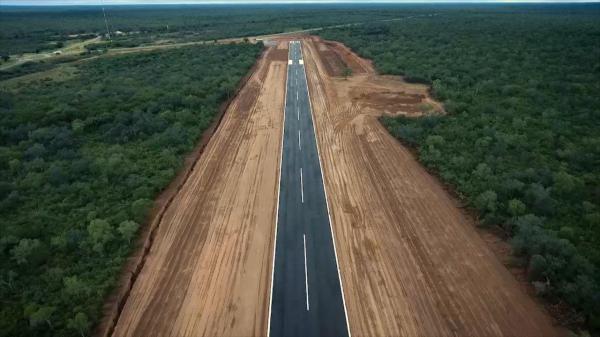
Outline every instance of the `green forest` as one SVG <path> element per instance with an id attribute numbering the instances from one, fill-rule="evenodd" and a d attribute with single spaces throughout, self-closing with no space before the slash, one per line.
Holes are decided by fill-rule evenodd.
<path id="1" fill-rule="evenodd" d="M 101 44 L 102 47 L 130 47 L 158 40 L 194 41 L 219 39 L 229 37 L 240 37 L 341 24 L 353 23 L 394 18 L 406 15 L 412 11 L 408 8 L 377 5 L 367 7 L 363 5 L 326 6 L 306 5 L 273 5 L 268 7 L 253 5 L 214 5 L 172 6 L 106 6 L 106 12 L 109 29 L 114 39 L 110 45 Z M 39 8 L 9 7 L 0 8 L 0 55 L 10 55 L 26 52 L 36 52 L 55 49 L 70 40 L 88 38 L 107 33 L 102 10 L 100 6 L 72 6 L 70 7 L 43 7 Z"/>
<path id="2" fill-rule="evenodd" d="M 247 73 L 262 49 L 261 45 L 240 44 L 193 47 L 101 58 L 77 63 L 74 77 L 51 80 L 39 80 L 13 87 L 0 85 L 0 296 L 0 336 L 87 336 L 99 318 L 104 298 L 114 285 L 121 267 L 131 250 L 139 226 L 144 223 L 154 198 L 174 177 L 182 165 L 184 156 L 190 152 L 203 132 L 213 120 L 221 104 L 234 93 L 241 78 Z"/>
<path id="3" fill-rule="evenodd" d="M 392 134 L 406 144 L 416 147 L 420 161 L 455 189 L 459 197 L 478 213 L 482 225 L 499 227 L 511 241 L 516 261 L 522 261 L 531 281 L 537 281 L 539 292 L 550 301 L 565 301 L 575 308 L 592 329 L 600 329 L 600 131 L 600 7 L 596 5 L 573 6 L 557 5 L 533 9 L 527 6 L 489 7 L 484 10 L 459 10 L 397 22 L 326 30 L 319 33 L 326 39 L 342 41 L 363 56 L 373 60 L 380 73 L 402 75 L 406 80 L 430 84 L 433 95 L 444 103 L 448 115 L 431 115 L 418 118 L 386 117 L 381 120 Z"/>

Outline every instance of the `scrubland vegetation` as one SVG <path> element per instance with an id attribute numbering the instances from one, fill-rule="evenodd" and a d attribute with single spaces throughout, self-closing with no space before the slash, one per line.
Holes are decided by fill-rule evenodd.
<path id="1" fill-rule="evenodd" d="M 261 45 L 229 45 L 193 47 L 96 59 L 74 65 L 78 69 L 74 77 L 60 80 L 41 80 L 20 85 L 0 88 L 0 296 L 2 303 L 0 311 L 0 336 L 86 336 L 99 318 L 101 306 L 130 250 L 138 228 L 144 221 L 156 195 L 171 181 L 182 164 L 184 155 L 190 151 L 202 133 L 212 121 L 221 103 L 233 94 L 237 84 L 250 68 L 261 49 Z"/>
<path id="2" fill-rule="evenodd" d="M 454 188 L 460 197 L 479 213 L 482 225 L 499 226 L 511 239 L 514 254 L 522 259 L 531 280 L 536 282 L 539 292 L 552 301 L 565 301 L 578 310 L 592 329 L 600 329 L 600 172 L 600 46 L 600 11 L 597 5 L 570 6 L 561 5 L 534 8 L 530 6 L 493 6 L 467 10 L 439 11 L 435 17 L 423 17 L 396 22 L 321 31 L 324 38 L 343 42 L 363 56 L 372 59 L 380 72 L 405 76 L 407 80 L 432 84 L 432 94 L 444 103 L 448 115 L 417 118 L 387 117 L 382 120 L 391 133 L 407 144 L 417 147 L 420 160 Z"/>
<path id="3" fill-rule="evenodd" d="M 107 6 L 106 11 L 113 40 L 111 44 L 103 43 L 89 46 L 93 48 L 120 47 L 130 47 L 158 40 L 175 40 L 179 41 L 210 40 L 235 36 L 240 37 L 341 24 L 391 18 L 406 15 L 406 11 L 390 10 L 389 6 L 378 5 L 367 7 L 363 5 L 353 6 L 278 5 L 268 6 L 245 5 L 231 6 L 198 5 L 194 6 Z M 35 52 L 54 49 L 70 40 L 80 40 L 106 33 L 101 6 L 85 7 L 47 7 L 37 10 L 7 7 L 0 9 L 1 20 L 0 25 L 0 55 L 10 55 L 26 52 Z"/>

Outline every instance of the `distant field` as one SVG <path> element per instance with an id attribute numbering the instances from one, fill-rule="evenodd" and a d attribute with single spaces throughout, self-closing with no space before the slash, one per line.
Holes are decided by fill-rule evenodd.
<path id="1" fill-rule="evenodd" d="M 139 224 L 143 224 L 154 198 L 174 177 L 187 154 L 214 118 L 220 103 L 232 95 L 238 82 L 247 72 L 261 49 L 261 45 L 240 44 L 192 47 L 98 59 L 71 66 L 64 72 L 18 82 L 11 80 L 0 83 L 0 299 L 0 336 L 79 336 L 87 333 L 97 322 L 106 295 L 113 285 L 135 239 Z"/>
<path id="2" fill-rule="evenodd" d="M 432 84 L 432 94 L 444 103 L 448 116 L 383 118 L 383 122 L 393 134 L 404 142 L 417 147 L 421 162 L 438 173 L 444 181 L 455 187 L 457 192 L 480 216 L 482 224 L 499 228 L 512 239 L 513 251 L 523 260 L 515 260 L 528 268 L 529 280 L 539 282 L 540 292 L 554 301 L 560 299 L 579 309 L 591 326 L 600 329 L 600 172 L 600 46 L 600 5 L 502 6 L 498 5 L 446 12 L 440 11 L 438 16 L 348 28 L 327 30 L 320 33 L 324 38 L 341 41 L 374 62 L 380 72 L 405 76 L 407 80 Z"/>

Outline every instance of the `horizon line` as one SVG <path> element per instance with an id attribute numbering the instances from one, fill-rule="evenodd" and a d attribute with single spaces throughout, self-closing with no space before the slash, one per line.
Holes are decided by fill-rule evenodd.
<path id="1" fill-rule="evenodd" d="M 378 4 L 595 4 L 600 3 L 600 0 L 574 0 L 568 1 L 560 0 L 556 1 L 552 0 L 453 0 L 410 0 L 406 1 L 400 0 L 378 0 L 374 1 L 364 0 L 284 0 L 280 1 L 274 0 L 219 0 L 215 1 L 205 0 L 194 0 L 158 1 L 150 3 L 139 0 L 113 0 L 95 1 L 91 3 L 87 1 L 83 3 L 78 0 L 54 1 L 41 3 L 38 1 L 34 2 L 24 1 L 9 1 L 0 2 L 0 7 L 50 7 L 73 6 L 127 6 L 136 5 L 140 6 L 175 5 L 268 5 L 291 4 Z"/>

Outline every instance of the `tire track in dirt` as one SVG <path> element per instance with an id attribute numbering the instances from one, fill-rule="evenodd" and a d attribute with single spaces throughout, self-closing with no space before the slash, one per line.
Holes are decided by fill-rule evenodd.
<path id="1" fill-rule="evenodd" d="M 144 267 L 132 289 L 112 336 L 173 336 L 256 335 L 265 333 L 268 307 L 268 290 L 270 286 L 271 253 L 275 214 L 276 182 L 281 135 L 285 62 L 271 60 L 271 48 L 260 62 L 256 71 L 227 110 L 219 128 L 211 139 L 188 180 L 165 213 Z"/>
<path id="2" fill-rule="evenodd" d="M 305 58 L 318 138 L 336 238 L 339 242 L 339 259 L 351 331 L 356 336 L 558 336 L 563 332 L 553 327 L 551 319 L 519 286 L 517 282 L 492 253 L 478 234 L 470 219 L 458 209 L 443 187 L 420 166 L 411 153 L 396 141 L 377 120 L 377 112 L 355 94 L 364 88 L 372 91 L 395 85 L 393 81 L 381 80 L 373 72 L 346 80 L 329 76 L 318 51 L 320 40 L 306 38 L 305 43 Z M 410 85 L 398 82 L 389 92 L 402 92 Z M 409 92 L 421 90 L 410 86 Z M 351 64 L 368 64 L 358 60 Z M 429 99 L 423 87 L 423 98 Z"/>

